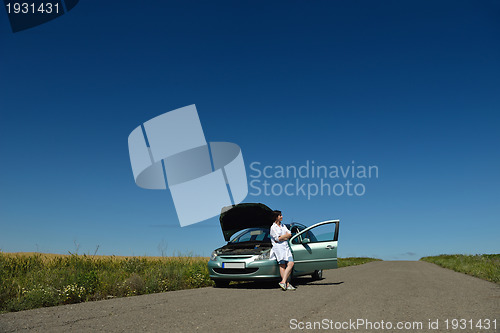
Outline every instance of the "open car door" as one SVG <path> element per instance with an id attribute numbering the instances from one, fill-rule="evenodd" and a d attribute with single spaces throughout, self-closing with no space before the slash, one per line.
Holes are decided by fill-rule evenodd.
<path id="1" fill-rule="evenodd" d="M 339 227 L 339 220 L 330 220 L 318 223 L 299 232 L 290 238 L 289 243 L 294 259 L 294 270 L 299 273 L 302 272 L 309 272 L 317 270 L 321 270 L 337 268 L 337 251 Z"/>

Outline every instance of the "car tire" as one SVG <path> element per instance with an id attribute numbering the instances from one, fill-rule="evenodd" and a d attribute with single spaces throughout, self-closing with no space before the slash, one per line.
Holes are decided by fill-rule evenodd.
<path id="1" fill-rule="evenodd" d="M 311 275 L 313 279 L 314 280 L 321 280 L 322 278 L 322 270 L 317 270 Z"/>
<path id="2" fill-rule="evenodd" d="M 213 280 L 215 284 L 215 287 L 218 288 L 224 288 L 229 286 L 230 280 L 222 280 L 216 279 L 218 280 Z"/>

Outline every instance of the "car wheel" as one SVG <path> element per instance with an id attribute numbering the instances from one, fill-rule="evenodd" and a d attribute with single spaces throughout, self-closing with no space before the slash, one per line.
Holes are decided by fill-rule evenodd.
<path id="1" fill-rule="evenodd" d="M 322 278 L 322 270 L 317 270 L 312 274 L 312 278 L 315 280 L 321 280 Z"/>
<path id="2" fill-rule="evenodd" d="M 230 282 L 230 280 L 222 280 L 216 279 L 218 280 L 213 280 L 215 284 L 215 287 L 218 288 L 224 288 L 228 286 Z"/>

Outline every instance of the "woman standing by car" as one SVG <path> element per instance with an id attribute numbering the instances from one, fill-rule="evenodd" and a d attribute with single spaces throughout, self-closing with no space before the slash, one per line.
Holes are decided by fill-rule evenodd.
<path id="1" fill-rule="evenodd" d="M 271 227 L 270 232 L 272 247 L 270 254 L 270 259 L 274 258 L 278 261 L 280 272 L 282 279 L 279 285 L 284 290 L 295 290 L 296 288 L 291 285 L 288 281 L 294 265 L 292 254 L 287 241 L 292 237 L 292 235 L 285 225 L 281 223 L 283 218 L 281 211 L 275 210 L 273 214 L 275 221 Z"/>

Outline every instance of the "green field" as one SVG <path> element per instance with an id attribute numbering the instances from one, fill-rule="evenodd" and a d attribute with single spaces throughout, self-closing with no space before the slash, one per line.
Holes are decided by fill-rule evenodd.
<path id="1" fill-rule="evenodd" d="M 207 262 L 210 258 L 202 257 L 128 257 L 77 255 L 63 255 L 32 253 L 19 253 L 13 254 L 0 252 L 0 312 L 20 311 L 28 309 L 120 297 L 210 286 L 213 284 L 208 275 Z M 378 259 L 364 258 L 339 258 L 339 267 L 361 264 Z"/>
<path id="2" fill-rule="evenodd" d="M 201 257 L 131 257 L 41 254 L 36 253 L 8 254 L 0 252 L 0 312 L 16 311 L 40 307 L 74 303 L 120 297 L 210 286 L 212 282 L 209 278 L 206 264 L 209 258 Z"/>
<path id="3" fill-rule="evenodd" d="M 450 269 L 496 283 L 500 283 L 500 254 L 484 254 L 482 255 L 444 255 L 424 257 L 420 259 L 420 260 L 436 264 L 442 267 Z"/>

